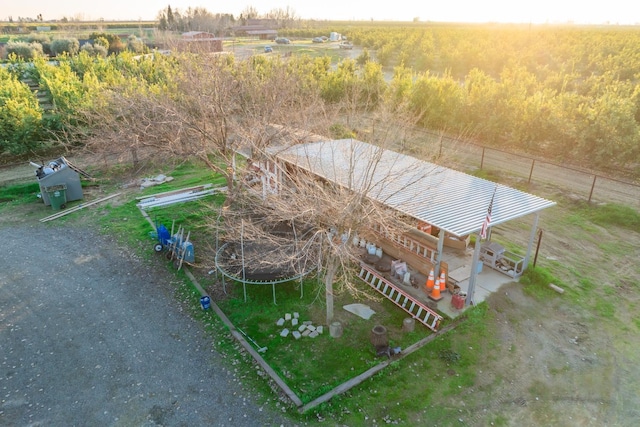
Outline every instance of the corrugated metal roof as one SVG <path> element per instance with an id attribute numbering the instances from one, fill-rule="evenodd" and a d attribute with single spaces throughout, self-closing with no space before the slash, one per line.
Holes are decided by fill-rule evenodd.
<path id="1" fill-rule="evenodd" d="M 367 143 L 351 139 L 329 141 L 296 145 L 284 149 L 272 148 L 270 152 L 279 158 L 333 182 L 338 183 L 354 191 L 365 193 L 369 197 L 419 220 L 426 222 L 451 234 L 460 237 L 479 231 L 485 219 L 489 205 L 493 197 L 491 227 L 553 206 L 555 202 L 506 186 L 375 146 Z"/>

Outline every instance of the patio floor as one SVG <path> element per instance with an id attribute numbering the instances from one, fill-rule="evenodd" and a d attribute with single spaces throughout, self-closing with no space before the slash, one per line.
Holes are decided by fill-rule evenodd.
<path id="1" fill-rule="evenodd" d="M 408 265 L 408 270 L 411 274 L 413 285 L 406 284 L 398 278 L 392 276 L 387 272 L 380 272 L 385 278 L 396 285 L 416 300 L 436 309 L 439 313 L 453 319 L 459 316 L 467 307 L 460 309 L 455 308 L 452 304 L 452 293 L 448 291 L 441 292 L 442 299 L 436 302 L 430 299 L 426 286 L 427 277 Z M 468 292 L 470 269 L 473 253 L 473 247 L 464 250 L 445 248 L 443 254 L 443 260 L 449 265 L 449 282 L 455 281 L 461 292 Z M 483 265 L 481 272 L 477 275 L 476 282 L 474 303 L 478 304 L 485 300 L 492 293 L 497 291 L 504 284 L 510 283 L 516 280 L 506 274 Z M 384 253 L 381 260 L 375 263 L 378 265 L 392 262 L 392 258 Z"/>

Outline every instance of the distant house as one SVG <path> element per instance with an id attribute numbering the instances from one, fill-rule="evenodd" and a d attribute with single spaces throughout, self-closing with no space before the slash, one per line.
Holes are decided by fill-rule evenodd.
<path id="1" fill-rule="evenodd" d="M 255 37 L 264 40 L 272 40 L 276 38 L 277 34 L 277 23 L 275 20 L 267 19 L 248 19 L 245 25 L 234 27 L 235 34 L 239 36 L 246 36 Z"/>
<path id="2" fill-rule="evenodd" d="M 185 40 L 208 40 L 214 38 L 215 40 L 215 35 L 211 33 L 200 31 L 191 31 L 183 33 L 182 34 L 182 38 Z"/>
<path id="3" fill-rule="evenodd" d="M 223 52 L 222 40 L 211 33 L 199 31 L 190 31 L 182 34 L 181 38 L 178 42 L 178 49 L 195 52 Z"/>
<path id="4" fill-rule="evenodd" d="M 256 37 L 262 40 L 271 40 L 275 39 L 277 35 L 277 31 L 275 30 L 267 29 L 264 29 L 260 30 L 251 30 L 245 31 L 246 36 L 251 36 Z"/>

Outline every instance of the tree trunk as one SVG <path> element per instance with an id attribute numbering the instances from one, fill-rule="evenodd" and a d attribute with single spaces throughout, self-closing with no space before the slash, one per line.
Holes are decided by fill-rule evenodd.
<path id="1" fill-rule="evenodd" d="M 326 318 L 327 325 L 331 324 L 334 314 L 334 303 L 333 284 L 334 280 L 339 264 L 339 260 L 334 256 L 330 256 L 327 263 L 325 278 L 326 302 Z"/>
<path id="2" fill-rule="evenodd" d="M 234 200 L 235 194 L 233 174 L 229 167 L 225 176 L 227 187 L 226 195 L 225 200 L 223 204 L 223 208 L 227 208 L 231 206 Z"/>

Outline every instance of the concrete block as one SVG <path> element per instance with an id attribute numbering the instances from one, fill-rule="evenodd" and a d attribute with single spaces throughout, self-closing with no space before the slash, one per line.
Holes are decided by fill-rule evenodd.
<path id="1" fill-rule="evenodd" d="M 298 320 L 297 318 L 293 318 L 291 321 L 292 326 L 297 326 L 298 324 Z"/>
<path id="2" fill-rule="evenodd" d="M 310 325 L 314 322 L 310 321 L 303 321 L 303 324 L 306 325 Z"/>
<path id="3" fill-rule="evenodd" d="M 341 323 L 337 321 L 335 321 L 329 325 L 330 336 L 333 338 L 338 338 L 342 336 L 343 332 L 343 328 Z"/>
<path id="4" fill-rule="evenodd" d="M 286 313 L 285 316 L 285 320 L 287 321 L 291 320 L 292 316 L 291 313 Z"/>
<path id="5" fill-rule="evenodd" d="M 297 340 L 301 338 L 301 333 L 298 331 L 293 331 L 292 333 L 293 337 Z"/>
<path id="6" fill-rule="evenodd" d="M 298 331 L 302 332 L 303 331 L 307 329 L 307 326 L 303 324 L 304 325 L 301 325 L 298 327 Z"/>
<path id="7" fill-rule="evenodd" d="M 285 330 L 284 328 L 280 334 L 281 337 L 287 337 L 290 331 L 288 330 L 290 329 L 285 328 Z"/>
<path id="8" fill-rule="evenodd" d="M 317 331 L 313 331 L 309 334 L 309 338 L 314 338 L 318 336 L 319 335 Z"/>
<path id="9" fill-rule="evenodd" d="M 306 336 L 305 337 L 309 335 L 311 332 L 311 331 L 307 329 L 302 332 L 302 336 Z"/>
<path id="10" fill-rule="evenodd" d="M 318 332 L 318 334 L 322 334 L 323 332 L 323 327 L 324 326 L 320 325 L 316 327 L 316 332 Z"/>
<path id="11" fill-rule="evenodd" d="M 314 332 L 316 329 L 317 328 L 313 325 L 308 325 L 307 328 L 308 329 L 312 332 Z"/>
<path id="12" fill-rule="evenodd" d="M 283 326 L 285 322 L 285 319 L 284 318 L 280 318 L 277 322 L 277 326 Z"/>
<path id="13" fill-rule="evenodd" d="M 299 317 L 299 313 L 298 312 L 294 312 L 293 314 L 293 318 L 296 319 L 300 318 Z"/>

